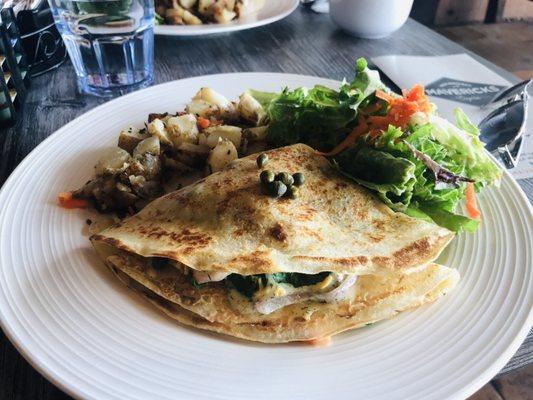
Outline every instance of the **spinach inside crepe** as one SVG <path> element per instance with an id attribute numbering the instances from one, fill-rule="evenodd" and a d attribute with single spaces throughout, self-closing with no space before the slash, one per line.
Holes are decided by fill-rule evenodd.
<path id="1" fill-rule="evenodd" d="M 262 193 L 258 177 L 260 172 L 254 155 L 236 160 L 225 169 L 191 185 L 154 201 L 136 215 L 92 237 L 91 241 L 113 271 L 132 288 L 141 293 L 165 312 L 183 323 L 247 339 L 268 342 L 298 341 L 319 338 L 393 316 L 398 312 L 433 300 L 453 288 L 458 279 L 457 271 L 431 263 L 453 237 L 453 233 L 434 224 L 393 211 L 362 187 L 342 177 L 330 163 L 306 145 L 298 144 L 267 152 L 269 163 L 264 167 L 276 172 L 303 173 L 306 179 L 297 198 L 273 198 Z"/>

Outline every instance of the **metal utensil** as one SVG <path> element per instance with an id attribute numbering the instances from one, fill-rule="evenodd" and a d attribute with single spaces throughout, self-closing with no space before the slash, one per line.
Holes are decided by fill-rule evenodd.
<path id="1" fill-rule="evenodd" d="M 492 108 L 493 110 L 479 123 L 480 135 L 481 140 L 485 142 L 487 150 L 500 157 L 507 169 L 516 167 L 518 163 L 522 146 L 522 139 L 526 129 L 526 124 L 528 112 L 528 89 L 531 84 L 532 80 L 526 80 L 497 94 L 494 98 L 489 101 L 483 108 Z"/>

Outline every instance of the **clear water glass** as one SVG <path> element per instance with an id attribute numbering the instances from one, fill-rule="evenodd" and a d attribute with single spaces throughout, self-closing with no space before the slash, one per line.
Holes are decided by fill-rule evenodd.
<path id="1" fill-rule="evenodd" d="M 77 76 L 79 90 L 85 93 L 106 97 L 120 95 L 153 84 L 153 72 L 154 52 L 153 43 L 154 9 L 153 0 L 48 0 L 52 10 L 57 27 L 64 41 Z"/>

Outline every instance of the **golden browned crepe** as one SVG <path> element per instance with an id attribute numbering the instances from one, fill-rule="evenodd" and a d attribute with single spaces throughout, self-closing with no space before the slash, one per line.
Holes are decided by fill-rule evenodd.
<path id="1" fill-rule="evenodd" d="M 276 199 L 261 193 L 256 155 L 237 160 L 224 170 L 153 202 L 138 214 L 90 238 L 93 244 L 110 269 L 123 281 L 173 318 L 185 324 L 246 339 L 271 343 L 316 339 L 392 317 L 399 312 L 434 300 L 454 287 L 460 275 L 454 270 L 432 262 L 453 236 L 452 232 L 427 222 L 394 212 L 363 188 L 339 175 L 326 159 L 315 154 L 310 147 L 299 144 L 267 152 L 269 161 L 265 168 L 275 172 L 304 173 L 306 181 L 296 199 Z M 226 277 L 229 273 L 243 276 L 278 273 L 325 274 L 319 282 L 296 287 L 270 280 L 248 298 Z M 210 281 L 202 286 L 194 283 L 198 271 L 206 273 Z M 276 302 L 288 298 L 292 301 L 280 307 Z M 222 272 L 218 280 L 210 278 Z"/>
<path id="2" fill-rule="evenodd" d="M 451 231 L 433 224 L 393 211 L 362 187 L 342 177 L 324 157 L 316 155 L 313 149 L 302 143 L 266 152 L 270 160 L 265 168 L 275 172 L 304 173 L 306 180 L 297 199 L 275 199 L 261 193 L 255 155 L 236 160 L 225 169 L 180 190 L 157 199 L 136 215 L 92 238 L 92 243 L 102 243 L 146 257 L 167 257 L 194 269 L 204 271 L 234 272 L 243 275 L 280 272 L 297 272 L 315 274 L 321 271 L 332 271 L 337 273 L 362 274 L 405 272 L 434 260 L 454 235 Z"/>

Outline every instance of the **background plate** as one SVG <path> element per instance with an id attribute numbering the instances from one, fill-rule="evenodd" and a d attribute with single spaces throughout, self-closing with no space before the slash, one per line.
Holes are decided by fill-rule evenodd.
<path id="1" fill-rule="evenodd" d="M 206 76 L 171 82 L 128 95 L 102 105 L 66 125 L 38 146 L 11 175 L 0 193 L 0 319 L 6 334 L 29 361 L 50 380 L 69 393 L 82 398 L 115 399 L 250 399 L 345 399 L 357 397 L 367 399 L 438 399 L 467 397 L 495 375 L 518 348 L 532 323 L 533 287 L 531 238 L 533 219 L 529 203 L 515 182 L 505 172 L 501 187 L 485 190 L 479 199 L 484 222 L 476 235 L 465 234 L 454 240 L 439 260 L 446 265 L 458 268 L 463 277 L 456 290 L 435 303 L 401 315 L 397 318 L 336 336 L 331 347 L 315 348 L 303 344 L 263 345 L 234 340 L 183 327 L 161 314 L 125 288 L 108 272 L 93 252 L 84 233 L 86 213 L 82 210 L 63 210 L 56 205 L 57 192 L 79 187 L 92 175 L 95 162 L 102 151 L 115 145 L 121 127 L 132 124 L 141 127 L 148 112 L 179 111 L 201 86 L 209 86 L 234 99 L 247 87 L 271 91 L 279 90 L 284 84 L 293 87 L 320 84 L 337 87 L 339 82 L 313 77 L 265 73 L 244 73 Z"/>
<path id="2" fill-rule="evenodd" d="M 153 32 L 158 35 L 179 36 L 194 36 L 228 32 L 253 28 L 275 22 L 286 17 L 294 11 L 299 4 L 299 0 L 266 0 L 263 8 L 256 13 L 250 14 L 226 24 L 185 25 L 156 25 Z"/>

